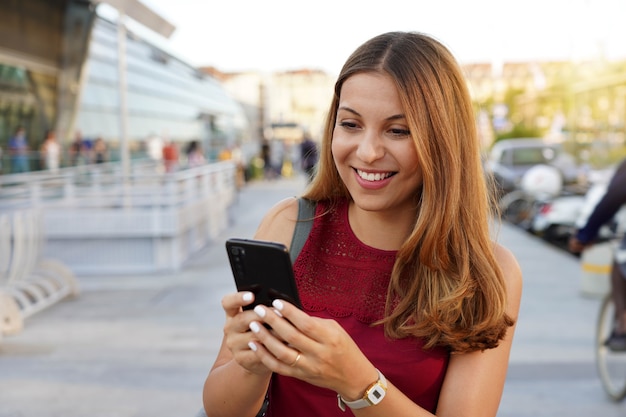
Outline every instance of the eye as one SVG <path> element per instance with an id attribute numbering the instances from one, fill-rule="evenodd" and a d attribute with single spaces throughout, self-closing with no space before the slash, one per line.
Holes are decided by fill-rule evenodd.
<path id="1" fill-rule="evenodd" d="M 391 128 L 389 131 L 391 135 L 395 137 L 402 138 L 410 136 L 410 132 L 408 129 L 398 128 Z"/>
<path id="2" fill-rule="evenodd" d="M 346 121 L 341 121 L 343 122 L 339 122 L 339 126 L 340 126 L 346 129 L 355 129 L 359 126 L 354 122 Z"/>

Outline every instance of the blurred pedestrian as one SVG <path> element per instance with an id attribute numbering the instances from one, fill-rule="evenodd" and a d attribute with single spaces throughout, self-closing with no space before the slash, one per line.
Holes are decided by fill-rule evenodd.
<path id="1" fill-rule="evenodd" d="M 147 153 L 151 160 L 156 161 L 161 161 L 163 158 L 163 151 L 164 143 L 161 137 L 157 135 L 153 134 L 146 139 L 146 147 Z"/>
<path id="2" fill-rule="evenodd" d="M 166 172 L 173 172 L 177 169 L 179 157 L 179 153 L 177 144 L 172 140 L 166 140 L 162 150 L 164 166 Z"/>
<path id="3" fill-rule="evenodd" d="M 40 147 L 40 158 L 43 165 L 42 168 L 53 172 L 57 172 L 59 170 L 61 157 L 61 146 L 58 142 L 56 136 L 56 132 L 53 130 L 49 130 L 46 132 L 46 136 Z"/>
<path id="4" fill-rule="evenodd" d="M 232 159 L 232 155 L 231 150 L 229 147 L 225 147 L 219 152 L 218 156 L 218 160 L 221 161 L 228 161 Z"/>
<path id="5" fill-rule="evenodd" d="M 28 155 L 29 147 L 27 141 L 25 128 L 23 126 L 19 126 L 15 131 L 14 135 L 9 139 L 8 146 L 8 152 L 10 156 L 11 168 L 11 172 L 16 173 L 29 172 L 29 159 Z"/>
<path id="6" fill-rule="evenodd" d="M 93 162 L 97 164 L 103 163 L 108 160 L 108 154 L 107 156 L 108 150 L 105 142 L 100 136 L 94 141 L 93 148 Z"/>
<path id="7" fill-rule="evenodd" d="M 84 165 L 90 162 L 88 155 L 88 149 L 80 131 L 76 131 L 73 142 L 70 145 L 69 149 L 70 165 L 75 166 Z"/>
<path id="8" fill-rule="evenodd" d="M 270 143 L 268 140 L 264 140 L 261 147 L 261 157 L 263 161 L 263 170 L 265 179 L 271 179 L 275 177 L 275 173 L 274 169 L 272 165 L 272 148 Z"/>
<path id="9" fill-rule="evenodd" d="M 301 165 L 304 172 L 306 173 L 308 181 L 309 183 L 313 178 L 314 174 L 316 165 L 318 161 L 318 153 L 317 144 L 313 141 L 309 135 L 305 135 L 303 140 L 300 146 Z"/>
<path id="10" fill-rule="evenodd" d="M 620 164 L 609 183 L 605 194 L 597 204 L 584 225 L 571 237 L 568 243 L 569 250 L 573 253 L 580 253 L 586 248 L 592 245 L 597 238 L 600 228 L 605 224 L 611 221 L 619 210 L 626 202 L 626 160 L 623 160 Z M 615 306 L 614 327 L 610 336 L 605 342 L 610 349 L 617 351 L 626 351 L 626 236 L 624 236 L 614 254 L 611 269 L 611 295 Z"/>
<path id="11" fill-rule="evenodd" d="M 235 144 L 231 150 L 231 160 L 235 163 L 236 167 L 236 177 L 237 187 L 240 188 L 243 186 L 246 180 L 245 177 L 245 163 L 243 158 L 243 154 L 239 145 Z"/>
<path id="12" fill-rule="evenodd" d="M 197 140 L 192 140 L 189 144 L 186 151 L 187 163 L 188 167 L 192 168 L 200 166 L 205 164 L 206 162 L 201 146 Z"/>

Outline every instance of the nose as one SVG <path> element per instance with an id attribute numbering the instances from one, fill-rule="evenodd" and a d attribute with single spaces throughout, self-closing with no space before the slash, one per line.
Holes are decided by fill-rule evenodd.
<path id="1" fill-rule="evenodd" d="M 356 152 L 357 157 L 364 162 L 369 163 L 373 162 L 383 157 L 384 153 L 385 153 L 383 141 L 376 132 L 365 132 L 360 142 Z"/>

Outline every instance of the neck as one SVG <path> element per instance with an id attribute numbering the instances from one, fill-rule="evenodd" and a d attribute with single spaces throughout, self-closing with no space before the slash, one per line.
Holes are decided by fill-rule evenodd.
<path id="1" fill-rule="evenodd" d="M 369 211 L 361 209 L 352 201 L 349 208 L 348 216 L 351 229 L 359 240 L 365 244 L 372 247 L 383 250 L 398 250 L 406 240 L 413 229 L 415 223 L 416 213 L 414 210 L 380 211 Z"/>

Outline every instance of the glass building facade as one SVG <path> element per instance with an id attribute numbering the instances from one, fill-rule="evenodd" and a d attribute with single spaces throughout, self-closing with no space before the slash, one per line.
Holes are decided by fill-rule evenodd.
<path id="1" fill-rule="evenodd" d="M 242 140 L 242 136 L 247 130 L 247 123 L 243 109 L 225 90 L 217 80 L 128 32 L 126 39 L 126 69 L 127 133 L 133 151 L 140 152 L 146 139 L 155 136 L 181 143 L 198 140 L 209 156 L 216 155 L 222 149 Z M 118 65 L 118 29 L 116 23 L 98 17 L 94 25 L 84 74 L 75 126 L 85 138 L 102 137 L 114 147 L 119 141 L 121 129 L 120 122 L 120 89 Z"/>
<path id="2" fill-rule="evenodd" d="M 13 132 L 13 128 L 21 124 L 34 124 L 37 113 L 37 101 L 30 89 L 30 83 L 26 69 L 0 64 L 0 138 L 4 139 L 0 144 L 1 148 L 5 148 L 6 140 Z"/>
<path id="3" fill-rule="evenodd" d="M 12 172 L 11 159 L 9 153 L 9 141 L 19 127 L 25 128 L 29 149 L 27 153 L 29 170 L 36 170 L 41 168 L 38 149 L 43 139 L 46 130 L 51 128 L 51 113 L 55 111 L 56 101 L 56 78 L 50 74 L 34 73 L 24 68 L 3 64 L 0 60 L 0 174 Z"/>
<path id="4" fill-rule="evenodd" d="M 40 169 L 38 151 L 47 130 L 55 130 L 65 155 L 61 165 L 69 165 L 68 149 L 78 131 L 88 142 L 102 137 L 109 150 L 109 160 L 120 159 L 122 142 L 127 144 L 132 158 L 146 157 L 146 140 L 156 137 L 177 142 L 181 152 L 189 141 L 198 141 L 210 161 L 224 148 L 249 141 L 248 123 L 242 106 L 232 98 L 218 81 L 130 30 L 126 29 L 122 49 L 119 44 L 120 33 L 117 21 L 99 10 L 107 10 L 96 3 L 60 0 L 53 2 L 35 0 L 30 14 L 23 15 L 19 7 L 0 6 L 1 22 L 7 35 L 14 35 L 25 23 L 37 25 L 41 30 L 36 45 L 49 41 L 50 45 L 28 51 L 32 64 L 20 64 L 21 49 L 29 45 L 19 42 L 0 44 L 0 148 L 2 152 L 0 171 L 8 174 L 11 170 L 7 147 L 10 138 L 19 125 L 25 127 L 30 151 L 30 169 Z M 3 62 L 2 50 L 14 46 L 15 53 Z M 121 90 L 120 68 L 124 68 L 123 77 L 125 88 Z M 125 51 L 123 60 L 120 66 L 120 51 Z M 55 51 L 54 56 L 46 56 L 49 50 Z M 120 111 L 125 102 L 126 113 Z M 55 16 L 46 21 L 45 16 Z"/>

